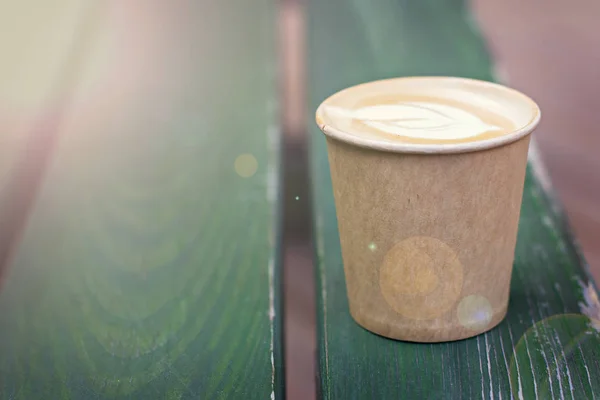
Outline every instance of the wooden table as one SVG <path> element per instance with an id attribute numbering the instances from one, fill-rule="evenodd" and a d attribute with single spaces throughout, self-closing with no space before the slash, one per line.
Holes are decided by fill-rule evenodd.
<path id="1" fill-rule="evenodd" d="M 92 14 L 82 14 L 82 30 L 74 32 L 74 47 L 55 80 L 60 83 L 51 92 L 38 124 L 32 122 L 31 152 L 24 151 L 17 172 L 31 177 L 44 171 L 44 179 L 26 191 L 12 192 L 18 185 L 4 186 L 7 201 L 1 215 L 5 220 L 25 198 L 34 196 L 20 242 L 13 248 L 0 293 L 0 399 L 84 399 L 127 398 L 152 399 L 279 398 L 283 397 L 282 314 L 280 299 L 280 149 L 276 91 L 275 8 L 272 0 L 220 2 L 178 0 L 166 2 L 98 2 Z M 5 237 L 18 239 L 18 224 Z M 38 162 L 41 155 L 51 155 L 49 164 Z M 54 146 L 40 149 L 40 137 Z"/>
<path id="2" fill-rule="evenodd" d="M 585 263 L 571 235 L 559 206 L 554 200 L 549 183 L 533 151 L 527 172 L 511 290 L 511 299 L 507 319 L 495 329 L 476 338 L 445 344 L 413 344 L 389 340 L 372 334 L 356 325 L 349 315 L 341 255 L 324 137 L 314 124 L 313 110 L 327 96 L 347 86 L 380 78 L 415 75 L 455 75 L 494 81 L 494 67 L 477 26 L 463 0 L 378 0 L 371 2 L 336 0 L 327 1 L 311 0 L 308 9 L 309 92 L 311 137 L 311 158 L 318 289 L 318 394 L 327 399 L 397 398 L 416 399 L 494 399 L 519 398 L 591 399 L 600 397 L 600 304 Z"/>

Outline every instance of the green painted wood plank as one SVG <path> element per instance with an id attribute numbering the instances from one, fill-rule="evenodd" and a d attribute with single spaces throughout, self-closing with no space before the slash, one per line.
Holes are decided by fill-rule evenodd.
<path id="1" fill-rule="evenodd" d="M 308 8 L 309 32 L 308 52 L 311 141 L 311 172 L 313 187 L 318 293 L 318 382 L 320 395 L 326 399 L 399 398 L 413 399 L 542 398 L 587 399 L 600 398 L 600 304 L 586 265 L 569 232 L 562 214 L 540 178 L 542 172 L 530 161 L 525 185 L 508 316 L 498 328 L 478 337 L 458 342 L 439 344 L 414 344 L 394 341 L 374 335 L 356 325 L 349 315 L 333 198 L 324 137 L 315 125 L 313 111 L 327 96 L 347 86 L 376 79 L 412 75 L 453 75 L 494 80 L 493 66 L 477 27 L 463 0 L 379 0 L 371 2 L 337 0 L 327 1 L 312 0 Z"/>
<path id="2" fill-rule="evenodd" d="M 283 398 L 284 389 L 280 260 L 280 151 L 276 93 L 275 4 L 272 0 L 222 2 L 178 0 L 167 2 L 108 2 L 98 30 L 86 41 L 86 58 L 60 124 L 54 153 L 19 244 L 4 275 L 0 296 L 0 399 L 74 399 L 135 398 L 144 399 Z"/>

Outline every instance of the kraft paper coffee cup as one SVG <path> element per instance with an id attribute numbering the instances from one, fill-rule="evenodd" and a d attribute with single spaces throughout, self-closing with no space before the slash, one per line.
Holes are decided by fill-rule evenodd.
<path id="1" fill-rule="evenodd" d="M 385 92 L 401 91 L 405 84 L 418 94 L 420 84 L 443 96 L 452 95 L 452 88 L 479 96 L 489 109 L 506 115 L 516 125 L 513 131 L 479 140 L 407 142 L 384 135 L 360 135 L 352 132 L 353 122 L 347 124 L 335 123 L 328 117 L 327 105 L 344 103 L 342 91 L 328 99 L 317 109 L 317 123 L 326 135 L 329 160 L 344 266 L 350 312 L 356 322 L 370 331 L 390 338 L 418 342 L 451 341 L 475 336 L 498 325 L 506 314 L 530 137 L 540 118 L 539 108 L 532 100 L 515 90 L 487 82 L 459 78 L 421 77 L 379 81 L 360 86 L 377 85 Z M 355 98 L 346 105 L 358 104 Z"/>

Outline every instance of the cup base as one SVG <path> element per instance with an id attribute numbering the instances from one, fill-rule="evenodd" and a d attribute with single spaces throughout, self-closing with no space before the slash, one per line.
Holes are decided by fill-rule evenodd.
<path id="1" fill-rule="evenodd" d="M 433 343 L 457 341 L 477 336 L 494 328 L 503 321 L 507 313 L 507 306 L 492 313 L 492 317 L 489 323 L 485 327 L 478 329 L 472 329 L 468 327 L 460 325 L 449 325 L 442 328 L 436 327 L 425 327 L 418 324 L 412 323 L 401 324 L 396 321 L 395 322 L 377 320 L 368 315 L 358 315 L 350 309 L 350 313 L 355 322 L 362 327 L 367 330 L 378 335 L 395 340 L 419 343 Z"/>

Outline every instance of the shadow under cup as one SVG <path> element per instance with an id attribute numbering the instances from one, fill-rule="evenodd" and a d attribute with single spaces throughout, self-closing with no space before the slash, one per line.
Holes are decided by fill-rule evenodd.
<path id="1" fill-rule="evenodd" d="M 379 85 L 425 84 L 444 87 L 458 85 L 463 90 L 478 91 L 507 98 L 509 106 L 504 110 L 519 128 L 496 138 L 455 143 L 419 144 L 365 137 L 337 129 L 327 118 L 321 106 L 317 112 L 317 121 L 326 136 L 350 311 L 357 323 L 371 331 L 390 338 L 418 342 L 437 342 L 457 340 L 475 336 L 496 326 L 506 315 L 530 135 L 539 122 L 540 113 L 536 104 L 523 94 L 497 84 L 460 78 L 401 78 L 373 83 Z"/>

